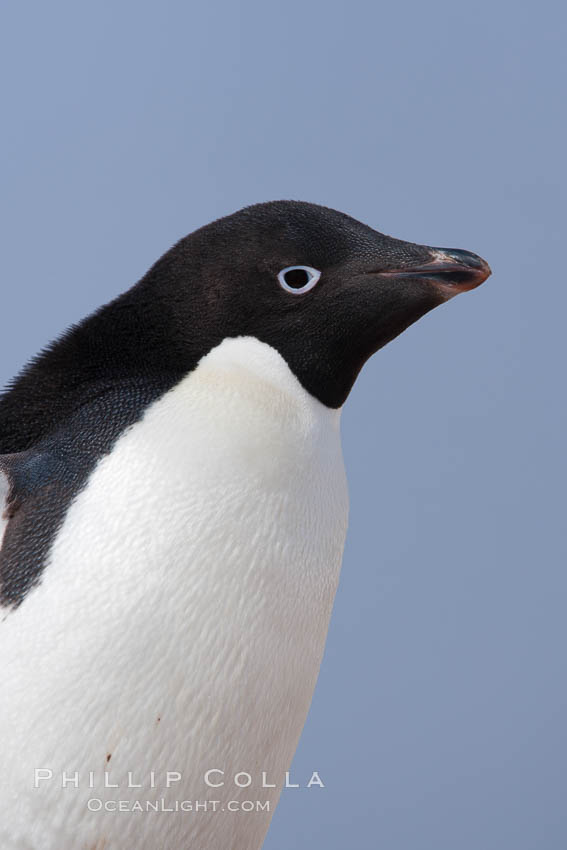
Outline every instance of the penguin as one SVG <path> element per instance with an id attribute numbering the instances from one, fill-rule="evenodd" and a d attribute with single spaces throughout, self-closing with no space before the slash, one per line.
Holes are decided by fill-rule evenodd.
<path id="1" fill-rule="evenodd" d="M 0 727 L 3 734 L 0 807 L 0 846 L 5 850 L 126 850 L 254 850 L 261 847 L 301 733 L 317 679 L 340 570 L 348 516 L 348 495 L 340 439 L 340 412 L 363 364 L 376 352 L 430 310 L 485 281 L 491 270 L 475 253 L 414 244 L 387 236 L 339 211 L 304 202 L 278 201 L 253 205 L 198 229 L 165 253 L 136 285 L 71 329 L 32 360 L 0 398 Z"/>

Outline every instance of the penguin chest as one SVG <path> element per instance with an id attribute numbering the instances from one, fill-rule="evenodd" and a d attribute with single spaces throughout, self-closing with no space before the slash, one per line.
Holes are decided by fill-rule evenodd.
<path id="1" fill-rule="evenodd" d="M 221 770 L 228 776 L 243 771 L 268 772 L 278 787 L 265 793 L 276 801 L 306 716 L 318 672 L 339 573 L 347 521 L 347 493 L 340 445 L 339 416 L 305 392 L 276 351 L 252 338 L 226 340 L 119 438 L 110 454 L 102 458 L 70 508 L 55 541 L 41 583 L 4 623 L 4 667 L 12 686 L 3 711 L 18 743 L 17 762 L 23 784 L 36 767 L 80 773 L 82 784 L 93 771 L 95 787 L 77 793 L 106 798 L 114 792 L 99 788 L 103 772 L 113 770 L 123 798 L 141 794 L 123 787 L 128 772 L 163 783 L 167 771 L 179 772 L 184 796 L 207 798 L 212 791 L 203 778 L 209 769 Z M 69 793 L 65 805 L 67 827 L 76 818 Z"/>

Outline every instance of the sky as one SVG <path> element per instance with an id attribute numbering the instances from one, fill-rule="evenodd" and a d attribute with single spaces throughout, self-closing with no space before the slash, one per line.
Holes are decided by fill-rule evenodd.
<path id="1" fill-rule="evenodd" d="M 0 14 L 0 63 L 2 67 L 0 383 L 4 383 L 37 351 L 66 327 L 132 285 L 173 242 L 200 225 L 253 202 L 289 197 L 329 205 L 403 240 L 472 250 L 488 259 L 494 274 L 480 289 L 458 297 L 425 317 L 367 363 L 343 411 L 343 443 L 351 496 L 350 524 L 341 579 L 317 690 L 291 771 L 303 788 L 283 791 L 264 849 L 357 847 L 390 850 L 559 850 L 567 845 L 565 614 L 567 586 L 565 548 L 565 281 L 566 135 L 564 55 L 566 12 L 559 2 L 325 2 L 132 2 L 53 2 L 5 4 Z M 303 787 L 315 769 L 326 787 Z"/>

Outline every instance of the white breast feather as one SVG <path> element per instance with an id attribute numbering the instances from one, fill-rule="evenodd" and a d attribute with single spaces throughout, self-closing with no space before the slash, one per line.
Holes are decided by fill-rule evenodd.
<path id="1" fill-rule="evenodd" d="M 68 512 L 40 584 L 0 626 L 0 726 L 5 736 L 1 772 L 4 811 L 0 811 L 0 847 L 74 850 L 78 847 L 149 850 L 189 847 L 199 850 L 253 850 L 261 845 L 304 724 L 320 664 L 339 573 L 347 521 L 347 493 L 340 445 L 339 412 L 330 410 L 305 392 L 276 350 L 250 337 L 226 340 L 203 359 L 197 369 L 153 405 L 100 462 Z M 269 800 L 270 812 L 127 813 L 89 812 L 87 802 L 91 800 Z M 211 767 L 225 770 L 226 786 L 210 789 L 202 778 Z M 231 778 L 240 770 L 254 776 L 251 788 L 237 788 Z M 33 788 L 34 768 L 52 769 L 54 778 Z M 79 787 L 61 788 L 61 772 L 79 773 Z M 165 771 L 180 771 L 182 780 L 169 789 L 164 787 Z M 262 770 L 278 788 L 260 788 Z M 104 770 L 119 789 L 101 787 Z M 127 771 L 144 788 L 127 788 Z M 94 771 L 96 788 L 88 788 L 89 771 Z M 152 770 L 158 787 L 147 788 Z"/>

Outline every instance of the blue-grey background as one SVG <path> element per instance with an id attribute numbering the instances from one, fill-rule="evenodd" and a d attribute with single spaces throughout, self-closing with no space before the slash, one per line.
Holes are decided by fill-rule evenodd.
<path id="1" fill-rule="evenodd" d="M 564 395 L 566 146 L 562 58 L 566 34 L 560 2 L 322 2 L 66 2 L 6 4 L 1 14 L 2 120 L 0 381 L 64 328 L 135 282 L 173 241 L 205 222 L 261 199 L 299 198 L 333 206 L 401 239 L 473 250 L 488 258 L 494 274 L 483 287 L 436 310 L 377 355 L 362 373 L 343 414 L 344 444 L 351 491 L 351 521 L 342 577 L 319 684 L 293 768 L 293 780 L 303 783 L 317 769 L 327 787 L 284 791 L 265 847 L 408 850 L 558 850 L 567 846 L 565 623 L 566 596 L 564 510 L 566 400 Z"/>

